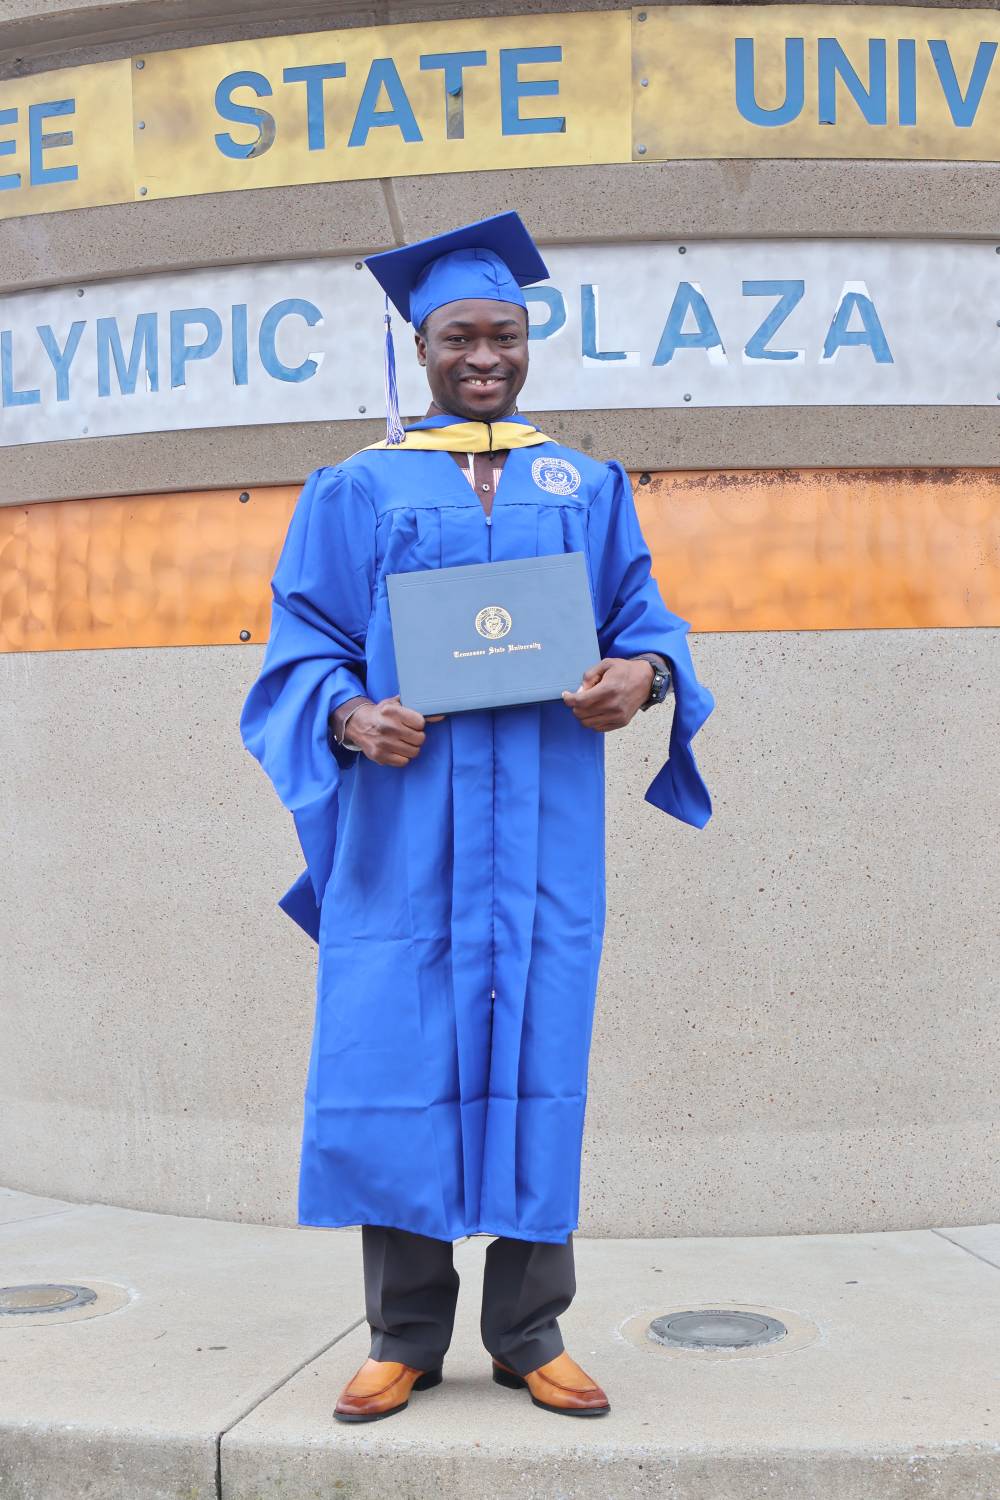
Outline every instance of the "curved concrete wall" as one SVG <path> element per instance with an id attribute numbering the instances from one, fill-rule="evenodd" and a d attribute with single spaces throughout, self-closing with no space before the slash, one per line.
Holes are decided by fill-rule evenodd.
<path id="1" fill-rule="evenodd" d="M 700 669 L 720 702 L 700 750 L 718 813 L 702 835 L 658 816 L 640 796 L 665 728 L 649 714 L 609 744 L 609 925 L 593 1059 L 583 1229 L 596 1234 L 704 1234 L 893 1228 L 989 1220 L 1000 1212 L 995 1166 L 998 1120 L 986 1058 L 996 1055 L 997 686 L 995 631 L 918 631 L 701 635 L 694 643 Z M 312 1010 L 314 950 L 272 904 L 299 867 L 291 825 L 237 739 L 237 712 L 260 659 L 255 646 L 0 656 L 0 749 L 9 858 L 0 870 L 4 1044 L 0 1049 L 0 1177 L 12 1188 L 186 1213 L 293 1223 L 299 1115 Z M 286 188 L 56 213 L 0 223 L 0 287 L 10 289 L 205 264 L 371 251 L 517 204 L 541 241 L 849 234 L 989 235 L 1000 221 L 1000 167 L 990 165 L 739 161 L 560 169 Z M 636 468 L 996 463 L 996 413 L 986 408 L 806 408 L 546 414 L 548 431 Z M 0 502 L 294 481 L 377 436 L 377 422 L 219 429 L 34 445 L 2 451 Z M 9 75 L 205 40 L 455 14 L 451 6 L 296 7 L 218 7 L 212 30 L 199 29 L 194 6 L 119 2 L 110 6 L 6 5 L 0 28 L 0 74 Z M 544 10 L 604 8 L 546 2 Z"/>

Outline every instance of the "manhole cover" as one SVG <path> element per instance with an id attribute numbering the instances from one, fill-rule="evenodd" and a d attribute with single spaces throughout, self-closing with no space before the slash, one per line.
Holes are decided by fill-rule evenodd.
<path id="1" fill-rule="evenodd" d="M 30 1283 L 0 1286 L 0 1339 L 7 1336 L 2 1330 L 22 1329 L 40 1326 L 52 1327 L 72 1322 L 93 1319 L 127 1307 L 133 1295 L 127 1287 L 88 1278 L 88 1283 Z"/>
<path id="2" fill-rule="evenodd" d="M 0 1316 L 15 1316 L 49 1311 L 62 1312 L 96 1302 L 98 1293 L 93 1289 L 85 1286 L 66 1284 L 26 1284 L 0 1287 Z"/>
<path id="3" fill-rule="evenodd" d="M 724 1305 L 715 1300 L 700 1302 L 694 1300 L 663 1309 L 663 1304 L 638 1308 L 617 1327 L 619 1336 L 647 1358 L 689 1361 L 737 1361 L 773 1358 L 797 1352 L 821 1338 L 819 1327 L 799 1313 L 787 1308 L 735 1302 Z"/>
<path id="4" fill-rule="evenodd" d="M 785 1337 L 789 1330 L 778 1319 L 760 1314 L 727 1309 L 701 1309 L 676 1312 L 655 1318 L 649 1323 L 648 1336 L 656 1342 L 675 1347 L 693 1349 L 737 1349 L 769 1343 Z"/>

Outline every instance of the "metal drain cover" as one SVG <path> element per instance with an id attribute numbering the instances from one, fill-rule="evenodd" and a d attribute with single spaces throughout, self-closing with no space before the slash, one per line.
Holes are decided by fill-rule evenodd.
<path id="1" fill-rule="evenodd" d="M 810 1346 L 822 1336 L 818 1326 L 803 1315 L 788 1308 L 733 1301 L 726 1306 L 714 1301 L 689 1300 L 655 1313 L 656 1303 L 634 1312 L 619 1325 L 618 1336 L 647 1358 L 687 1361 L 740 1361 L 783 1357 Z"/>
<path id="2" fill-rule="evenodd" d="M 6 1336 L 3 1330 L 23 1329 L 40 1326 L 53 1326 L 99 1317 L 127 1306 L 133 1297 L 127 1287 L 88 1278 L 88 1283 L 30 1283 L 0 1286 L 0 1341 Z"/>
<path id="3" fill-rule="evenodd" d="M 97 1301 L 97 1292 L 91 1288 L 79 1285 L 38 1283 L 0 1287 L 0 1316 L 15 1316 L 49 1311 L 61 1312 Z"/>
<path id="4" fill-rule="evenodd" d="M 773 1342 L 786 1336 L 788 1330 L 782 1322 L 766 1315 L 729 1309 L 702 1309 L 676 1312 L 653 1319 L 648 1326 L 648 1336 L 656 1342 L 678 1348 L 697 1349 L 740 1349 Z"/>

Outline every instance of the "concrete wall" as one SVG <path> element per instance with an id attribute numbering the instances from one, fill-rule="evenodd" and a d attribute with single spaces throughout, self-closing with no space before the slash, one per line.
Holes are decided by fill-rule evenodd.
<path id="1" fill-rule="evenodd" d="M 701 835 L 662 817 L 640 799 L 667 729 L 650 713 L 609 744 L 609 910 L 585 1169 L 585 1230 L 621 1234 L 753 1233 L 907 1227 L 997 1218 L 995 1058 L 998 657 L 992 631 L 704 635 L 694 643 L 700 670 L 720 701 L 699 746 L 718 812 Z M 0 758 L 7 857 L 0 867 L 0 937 L 4 952 L 0 1060 L 0 1179 L 13 1188 L 189 1213 L 293 1223 L 300 1105 L 312 1008 L 314 950 L 272 904 L 299 867 L 290 824 L 237 738 L 238 708 L 260 660 L 256 647 L 0 656 Z M 566 169 L 283 189 L 92 209 L 0 223 L 0 286 L 7 289 L 212 263 L 370 251 L 516 204 L 542 241 L 698 236 L 993 233 L 1000 218 L 1000 167 L 817 162 L 730 162 Z M 547 415 L 548 431 L 636 466 L 995 464 L 996 414 L 986 409 L 795 409 Z M 0 502 L 293 480 L 372 439 L 377 423 L 159 434 L 3 450 Z M 218 7 L 209 31 L 190 4 L 39 5 L 16 0 L 0 19 L 0 77 L 200 40 L 458 13 L 455 6 Z"/>
<path id="2" fill-rule="evenodd" d="M 668 727 L 649 713 L 609 742 L 609 922 L 593 1056 L 583 1228 L 595 1234 L 759 1233 L 958 1223 L 995 1216 L 995 1116 L 996 994 L 995 852 L 998 842 L 995 633 L 982 631 L 702 635 L 694 649 L 720 704 L 702 736 L 701 760 L 716 797 L 716 818 L 702 834 L 667 819 L 641 799 Z M 0 1051 L 0 1172 L 11 1187 L 196 1214 L 293 1223 L 300 1106 L 312 1016 L 314 947 L 273 905 L 300 866 L 292 828 L 235 732 L 241 699 L 260 662 L 257 647 L 0 656 L 0 742 L 6 829 L 18 857 L 0 864 L 4 941 L 4 1044 Z"/>

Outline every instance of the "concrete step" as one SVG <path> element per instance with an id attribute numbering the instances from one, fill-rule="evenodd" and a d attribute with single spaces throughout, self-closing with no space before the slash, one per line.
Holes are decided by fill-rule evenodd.
<path id="1" fill-rule="evenodd" d="M 847 1235 L 671 1240 L 577 1240 L 579 1295 L 563 1323 L 569 1349 L 608 1391 L 614 1410 L 604 1419 L 577 1421 L 538 1411 L 525 1395 L 495 1386 L 478 1335 L 478 1298 L 485 1241 L 476 1239 L 455 1248 L 463 1283 L 458 1324 L 442 1387 L 414 1396 L 404 1414 L 372 1425 L 344 1426 L 330 1420 L 337 1392 L 366 1354 L 357 1232 L 263 1227 L 64 1203 L 0 1190 L 0 1285 L 55 1281 L 88 1284 L 99 1290 L 98 1302 L 71 1312 L 0 1317 L 0 1500 L 309 1500 L 349 1495 L 354 1500 L 438 1500 L 482 1494 L 505 1500 L 863 1500 L 998 1500 L 1000 1490 L 1000 1225 Z M 672 1350 L 653 1343 L 645 1331 L 651 1318 L 685 1307 L 754 1309 L 782 1320 L 788 1333 L 774 1343 L 736 1352 Z"/>

